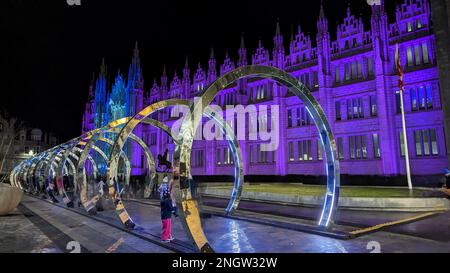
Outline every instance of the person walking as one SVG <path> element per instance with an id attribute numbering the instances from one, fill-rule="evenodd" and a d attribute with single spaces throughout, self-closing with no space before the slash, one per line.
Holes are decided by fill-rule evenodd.
<path id="1" fill-rule="evenodd" d="M 161 210 L 162 232 L 162 237 L 161 235 L 162 242 L 167 243 L 168 243 L 175 239 L 172 235 L 172 218 L 171 220 L 173 210 L 172 203 L 168 189 L 164 189 L 161 195 L 162 197 L 160 201 Z"/>
<path id="2" fill-rule="evenodd" d="M 104 193 L 104 189 L 105 183 L 103 180 L 103 178 L 100 178 L 100 180 L 98 184 L 97 183 L 98 189 L 98 193 L 99 191 L 100 198 L 103 197 Z"/>

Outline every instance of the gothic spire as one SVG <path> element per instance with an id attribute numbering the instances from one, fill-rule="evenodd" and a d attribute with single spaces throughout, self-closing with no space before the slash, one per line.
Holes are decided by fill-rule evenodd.
<path id="1" fill-rule="evenodd" d="M 278 36 L 281 35 L 280 26 L 279 22 L 279 18 L 277 18 L 276 31 L 276 33 L 274 33 Z"/>
<path id="2" fill-rule="evenodd" d="M 320 12 L 319 19 L 325 19 L 325 16 L 323 6 L 323 0 L 321 1 Z"/>
<path id="3" fill-rule="evenodd" d="M 244 33 L 241 34 L 240 49 L 244 49 L 245 47 L 244 37 Z"/>
<path id="4" fill-rule="evenodd" d="M 102 58 L 102 62 L 100 68 L 100 75 L 106 76 L 106 69 L 105 60 L 106 59 Z"/>
<path id="5" fill-rule="evenodd" d="M 319 19 L 317 23 L 318 35 L 328 33 L 328 21 L 326 17 L 325 16 L 323 5 L 323 0 L 321 2 Z"/>

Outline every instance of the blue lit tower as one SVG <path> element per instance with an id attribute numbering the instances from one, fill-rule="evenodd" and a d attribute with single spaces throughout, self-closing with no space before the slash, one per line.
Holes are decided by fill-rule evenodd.
<path id="1" fill-rule="evenodd" d="M 143 104 L 144 84 L 140 62 L 138 43 L 136 42 L 134 50 L 133 55 L 132 61 L 129 68 L 127 83 L 126 87 L 128 98 L 127 111 L 127 115 L 133 116 L 143 109 Z M 142 174 L 142 169 L 144 164 L 144 160 L 141 149 L 135 142 L 129 145 L 130 149 L 129 156 L 132 166 L 132 175 L 138 175 Z M 140 138 L 142 138 L 142 124 L 136 127 L 134 133 Z"/>

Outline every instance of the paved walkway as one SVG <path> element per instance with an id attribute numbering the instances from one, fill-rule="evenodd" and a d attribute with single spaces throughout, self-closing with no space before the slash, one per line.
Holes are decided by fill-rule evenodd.
<path id="1" fill-rule="evenodd" d="M 204 230 L 214 249 L 219 252 L 259 252 L 263 253 L 272 252 L 306 253 L 325 252 L 349 252 L 366 253 L 372 251 L 367 247 L 371 244 L 379 244 L 381 252 L 450 252 L 450 242 L 443 240 L 436 240 L 386 231 L 382 231 L 350 240 L 340 240 L 298 231 L 240 220 L 212 216 L 203 220 Z M 169 252 L 170 250 L 137 237 L 113 227 L 74 212 L 35 198 L 25 196 L 22 205 L 38 218 L 40 218 L 61 233 L 55 237 L 64 238 L 60 240 L 47 234 L 29 220 L 24 213 L 0 218 L 0 225 L 3 231 L 0 235 L 1 246 L 0 252 L 58 252 L 67 251 L 65 246 L 69 240 L 79 241 L 83 251 L 100 253 L 109 252 Z M 154 239 L 161 235 L 160 210 L 157 206 L 132 202 L 125 202 L 126 208 L 133 219 L 137 224 L 136 232 Z M 179 220 L 174 219 L 174 234 L 179 244 L 190 245 Z M 97 218 L 115 224 L 120 224 L 114 211 L 99 212 Z M 10 217 L 16 217 L 23 223 L 28 223 L 19 234 L 15 230 L 20 223 L 11 224 Z M 426 219 L 439 226 L 440 217 Z"/>
<path id="2" fill-rule="evenodd" d="M 169 250 L 153 244 L 110 226 L 63 208 L 54 205 L 46 201 L 41 200 L 25 195 L 17 212 L 14 216 L 0 217 L 0 227 L 2 231 L 0 234 L 0 252 L 70 252 L 74 249 L 67 250 L 67 244 L 72 241 L 79 242 L 81 247 L 81 252 L 93 252 L 97 253 L 114 252 L 137 253 L 135 252 L 154 253 L 161 253 L 170 252 Z M 17 221 L 11 224 L 11 217 Z M 23 225 L 17 233 L 18 228 Z"/>
<path id="3" fill-rule="evenodd" d="M 433 216 L 429 218 L 407 224 L 386 228 L 385 231 L 444 242 L 450 242 L 450 211 Z M 338 224 L 346 226 L 358 227 L 362 228 L 413 217 L 424 213 L 422 212 L 415 213 L 411 212 L 390 212 L 368 211 L 346 210 L 338 210 L 334 221 Z M 268 214 L 283 216 L 291 218 L 296 218 L 314 220 L 318 219 L 320 212 L 320 208 L 281 205 L 241 201 L 239 205 L 239 210 L 249 211 Z M 211 198 L 203 198 L 203 204 L 220 208 L 225 208 L 228 201 L 227 199 Z"/>

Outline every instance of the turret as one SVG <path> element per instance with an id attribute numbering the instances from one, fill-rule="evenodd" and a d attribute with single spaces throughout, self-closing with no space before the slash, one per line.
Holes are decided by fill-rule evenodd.
<path id="1" fill-rule="evenodd" d="M 212 82 L 217 78 L 216 61 L 213 48 L 211 48 L 210 58 L 208 62 L 208 68 L 207 79 L 208 83 Z"/>
<path id="2" fill-rule="evenodd" d="M 240 47 L 238 51 L 239 59 L 237 64 L 239 68 L 239 66 L 245 66 L 248 64 L 247 59 L 247 51 L 245 45 L 244 38 L 244 34 L 242 34 L 241 37 Z"/>
<path id="3" fill-rule="evenodd" d="M 285 52 L 283 42 L 283 37 L 281 33 L 280 28 L 279 21 L 277 21 L 276 30 L 274 38 L 273 60 L 273 66 L 282 69 L 284 69 Z"/>

